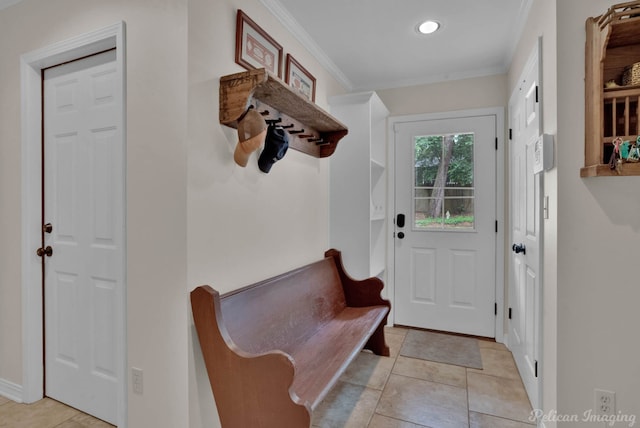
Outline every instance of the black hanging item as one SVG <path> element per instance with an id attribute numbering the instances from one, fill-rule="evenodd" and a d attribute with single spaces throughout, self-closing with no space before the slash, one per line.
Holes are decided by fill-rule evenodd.
<path id="1" fill-rule="evenodd" d="M 264 148 L 258 160 L 259 169 L 264 173 L 268 173 L 271 169 L 274 163 L 283 158 L 287 151 L 288 147 L 288 136 L 286 131 L 272 122 L 268 125 Z"/>

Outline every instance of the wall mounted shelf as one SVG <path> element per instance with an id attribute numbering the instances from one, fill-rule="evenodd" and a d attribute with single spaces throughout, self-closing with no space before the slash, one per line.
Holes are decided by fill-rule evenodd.
<path id="1" fill-rule="evenodd" d="M 287 85 L 277 77 L 262 68 L 220 77 L 219 117 L 220 123 L 237 129 L 237 121 L 251 104 L 261 112 L 268 111 L 267 119 L 282 119 L 282 124 L 293 125 L 292 130 L 305 130 L 297 134 L 290 134 L 289 146 L 294 149 L 318 158 L 328 157 L 333 154 L 340 139 L 349 133 L 347 127 L 322 109 Z"/>
<path id="2" fill-rule="evenodd" d="M 635 141 L 640 132 L 640 85 L 619 86 L 612 88 L 604 88 L 607 82 L 614 81 L 620 85 L 626 67 L 640 61 L 640 1 L 632 1 L 611 6 L 606 13 L 601 16 L 587 19 L 586 24 L 585 93 L 585 165 L 580 171 L 581 177 L 640 175 L 640 163 L 623 163 L 621 167 L 611 169 L 608 164 L 613 148 L 613 141 L 618 137 L 626 141 Z"/>

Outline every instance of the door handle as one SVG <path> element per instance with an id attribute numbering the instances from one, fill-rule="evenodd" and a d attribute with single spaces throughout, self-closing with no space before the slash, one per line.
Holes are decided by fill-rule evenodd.
<path id="1" fill-rule="evenodd" d="M 402 228 L 405 226 L 405 215 L 403 214 L 398 214 L 397 216 L 396 223 L 397 227 Z"/>
<path id="2" fill-rule="evenodd" d="M 512 251 L 516 253 L 517 254 L 522 253 L 524 256 L 526 253 L 526 247 L 522 244 L 515 244 L 515 242 L 512 246 Z"/>
<path id="3" fill-rule="evenodd" d="M 36 254 L 40 257 L 46 256 L 51 257 L 53 252 L 53 251 L 51 246 L 47 246 L 46 248 L 38 248 Z"/>

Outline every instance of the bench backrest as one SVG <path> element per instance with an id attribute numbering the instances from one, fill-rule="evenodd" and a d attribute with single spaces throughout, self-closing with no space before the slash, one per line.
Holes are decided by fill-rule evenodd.
<path id="1" fill-rule="evenodd" d="M 261 353 L 275 349 L 279 349 L 291 354 L 296 345 L 303 343 L 326 322 L 344 309 L 346 305 L 344 293 L 334 259 L 330 257 L 287 273 L 229 293 L 221 296 L 221 309 L 223 321 L 231 338 L 242 350 L 253 353 Z"/>

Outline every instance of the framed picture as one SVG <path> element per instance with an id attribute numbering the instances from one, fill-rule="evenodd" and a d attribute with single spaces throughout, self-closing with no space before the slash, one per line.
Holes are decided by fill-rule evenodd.
<path id="1" fill-rule="evenodd" d="M 289 54 L 287 54 L 286 63 L 285 82 L 291 87 L 299 92 L 308 99 L 315 102 L 316 79 L 303 67 Z"/>
<path id="2" fill-rule="evenodd" d="M 282 64 L 283 48 L 240 9 L 237 13 L 236 32 L 236 48 L 235 57 L 236 63 L 248 69 L 263 68 L 282 79 Z"/>

